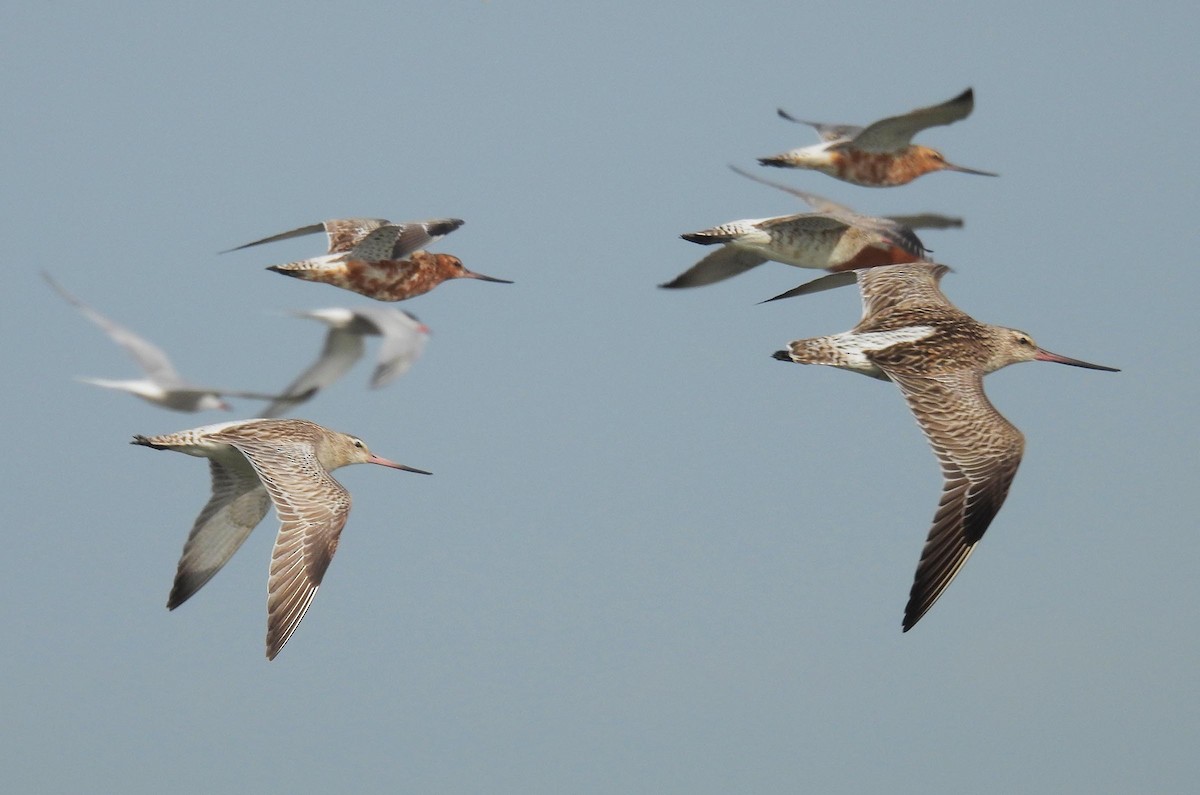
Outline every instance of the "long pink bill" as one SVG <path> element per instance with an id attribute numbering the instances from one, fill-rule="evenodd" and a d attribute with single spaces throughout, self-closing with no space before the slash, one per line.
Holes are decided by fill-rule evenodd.
<path id="1" fill-rule="evenodd" d="M 947 161 L 943 161 L 943 169 L 969 174 L 997 177 L 1000 175 L 996 173 L 963 167 L 953 164 Z"/>
<path id="2" fill-rule="evenodd" d="M 484 275 L 470 271 L 465 271 L 464 276 L 470 278 L 491 282 L 512 284 L 512 281 Z"/>
<path id="3" fill-rule="evenodd" d="M 377 464 L 383 466 L 396 469 L 420 474 L 431 475 L 432 473 L 427 471 L 407 466 L 381 457 L 373 454 L 367 459 L 367 463 Z"/>
<path id="4" fill-rule="evenodd" d="M 1113 372 L 1120 372 L 1119 368 L 1114 368 L 1102 365 L 1094 364 L 1053 353 L 1040 348 L 1038 348 L 1034 356 L 1035 360 L 1052 362 L 1085 368 Z"/>

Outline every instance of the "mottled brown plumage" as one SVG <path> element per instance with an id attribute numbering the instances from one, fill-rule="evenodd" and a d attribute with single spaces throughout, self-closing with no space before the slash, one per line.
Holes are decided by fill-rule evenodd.
<path id="1" fill-rule="evenodd" d="M 831 336 L 795 341 L 774 357 L 786 361 L 834 366 L 896 383 L 939 460 L 944 478 L 942 495 L 917 569 L 902 625 L 906 632 L 928 611 L 962 567 L 1002 505 L 1023 455 L 1023 434 L 996 411 L 983 391 L 983 376 L 1012 363 L 1039 360 L 1109 371 L 1116 369 L 1080 361 L 1039 349 L 1026 332 L 980 323 L 949 303 L 937 285 L 948 267 L 924 262 L 855 271 L 863 301 L 863 318 L 851 331 Z"/>
<path id="2" fill-rule="evenodd" d="M 380 301 L 400 301 L 426 293 L 445 281 L 458 278 L 468 278 L 500 283 L 513 283 L 509 281 L 479 274 L 466 269 L 458 258 L 447 254 L 415 251 L 406 259 L 369 260 L 345 258 L 339 261 L 316 263 L 312 261 L 269 267 L 268 270 L 309 281 L 320 282 L 352 291 Z"/>
<path id="3" fill-rule="evenodd" d="M 761 165 L 813 169 L 851 183 L 871 187 L 885 187 L 905 184 L 924 174 L 944 170 L 991 176 L 995 174 L 950 164 L 937 150 L 910 143 L 915 134 L 930 127 L 949 124 L 967 117 L 973 109 L 973 91 L 969 88 L 954 98 L 938 105 L 920 108 L 904 114 L 879 120 L 865 127 L 804 121 L 793 117 L 781 109 L 777 112 L 785 119 L 814 127 L 822 139 L 822 143 L 759 159 Z"/>
<path id="4" fill-rule="evenodd" d="M 326 255 L 269 267 L 272 271 L 309 281 L 323 282 L 383 301 L 400 301 L 428 292 L 442 282 L 453 278 L 472 278 L 487 281 L 510 283 L 506 280 L 481 275 L 466 269 L 458 258 L 445 254 L 431 254 L 423 248 L 463 225 L 463 220 L 450 218 L 394 223 L 381 219 L 350 218 L 330 220 L 275 235 L 240 246 L 230 251 L 325 231 L 329 242 L 329 251 Z"/>
<path id="5" fill-rule="evenodd" d="M 349 464 L 371 463 L 423 474 L 430 474 L 371 454 L 361 440 L 301 419 L 257 419 L 223 423 L 152 437 L 136 435 L 132 443 L 159 449 L 169 449 L 209 459 L 213 494 L 195 521 L 184 548 L 167 606 L 173 610 L 192 596 L 220 570 L 264 517 L 272 502 L 281 523 L 273 550 L 268 585 L 267 657 L 272 660 L 287 642 L 307 610 L 335 552 L 350 510 L 351 498 L 346 489 L 329 475 L 330 471 Z"/>

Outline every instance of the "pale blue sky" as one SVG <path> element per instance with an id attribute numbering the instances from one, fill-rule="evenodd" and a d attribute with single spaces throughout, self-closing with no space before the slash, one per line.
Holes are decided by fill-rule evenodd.
<path id="1" fill-rule="evenodd" d="M 832 793 L 1191 792 L 1200 773 L 1196 371 L 1197 59 L 1195 6 L 914 3 L 523 3 L 499 1 L 408 4 L 10 4 L 0 10 L 6 354 L 6 553 L 0 556 L 0 630 L 4 638 L 0 777 L 10 792 Z M 789 340 L 848 329 L 859 315 L 852 289 L 762 307 L 755 303 L 814 275 L 775 263 L 716 286 L 674 293 L 656 289 L 705 253 L 677 235 L 729 220 L 793 213 L 796 201 L 727 171 L 814 139 L 774 109 L 825 121 L 862 123 L 950 98 L 969 85 L 977 92 L 973 116 L 920 137 L 959 164 L 1001 172 L 1000 179 L 938 173 L 901 188 L 871 191 L 810 172 L 762 172 L 876 214 L 932 210 L 965 216 L 966 229 L 925 233 L 925 243 L 957 271 L 943 282 L 949 297 L 980 320 L 1023 328 L 1052 351 L 1123 368 L 1119 375 L 1029 363 L 988 378 L 990 398 L 1027 436 L 1027 454 L 1006 505 L 956 583 L 912 632 L 900 634 L 902 609 L 941 483 L 936 463 L 894 387 L 834 370 L 783 365 L 769 356 Z M 263 659 L 266 569 L 276 524 L 272 514 L 222 573 L 177 612 L 163 608 L 182 542 L 208 491 L 205 462 L 128 445 L 129 438 L 231 419 L 223 413 L 178 414 L 73 381 L 74 376 L 132 377 L 134 365 L 40 281 L 45 268 L 84 300 L 166 348 L 188 378 L 246 389 L 282 388 L 314 356 L 322 330 L 281 311 L 363 303 L 350 293 L 278 277 L 262 267 L 320 251 L 319 237 L 218 256 L 217 251 L 305 223 L 350 215 L 466 218 L 437 248 L 513 285 L 457 281 L 405 304 L 434 330 L 423 360 L 389 389 L 368 391 L 366 362 L 296 414 L 362 436 L 378 453 L 436 473 L 431 479 L 364 466 L 339 472 L 355 501 L 338 555 L 308 616 L 275 663 Z"/>

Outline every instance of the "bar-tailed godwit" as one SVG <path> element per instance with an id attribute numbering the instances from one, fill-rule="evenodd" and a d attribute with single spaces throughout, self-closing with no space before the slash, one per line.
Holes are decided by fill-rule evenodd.
<path id="1" fill-rule="evenodd" d="M 468 278 L 501 283 L 512 283 L 507 280 L 481 275 L 466 269 L 458 258 L 447 254 L 432 254 L 422 249 L 460 227 L 464 221 L 451 218 L 395 223 L 380 219 L 351 218 L 329 220 L 268 237 L 228 250 L 233 251 L 263 244 L 325 231 L 329 242 L 329 251 L 326 255 L 269 267 L 272 271 L 304 280 L 326 283 L 383 301 L 400 301 L 426 293 L 444 281 L 457 278 Z"/>
<path id="2" fill-rule="evenodd" d="M 721 244 L 721 247 L 672 280 L 659 286 L 665 288 L 692 287 L 711 284 L 737 275 L 770 260 L 798 267 L 840 271 L 921 260 L 924 256 L 925 248 L 913 231 L 886 219 L 830 212 L 826 213 L 804 213 L 772 218 L 732 221 L 713 228 L 681 235 L 683 239 L 704 245 Z"/>
<path id="3" fill-rule="evenodd" d="M 793 117 L 781 109 L 777 112 L 785 119 L 814 127 L 823 142 L 758 160 L 763 165 L 817 170 L 844 181 L 870 187 L 885 187 L 905 184 L 926 173 L 943 170 L 997 177 L 994 173 L 958 166 L 950 163 L 935 149 L 910 143 L 915 134 L 929 127 L 947 125 L 967 117 L 973 109 L 973 91 L 969 88 L 958 96 L 942 104 L 917 109 L 905 114 L 879 120 L 865 127 L 804 121 Z"/>
<path id="4" fill-rule="evenodd" d="M 451 255 L 418 250 L 405 259 L 377 260 L 348 259 L 316 265 L 297 263 L 269 267 L 268 270 L 304 280 L 323 283 L 349 290 L 380 301 L 400 301 L 424 294 L 449 279 L 468 278 L 491 282 L 511 284 L 511 281 L 479 274 L 466 269 L 459 258 Z"/>
<path id="5" fill-rule="evenodd" d="M 77 308 L 81 314 L 100 328 L 117 344 L 130 354 L 145 374 L 146 378 L 121 380 L 80 377 L 80 381 L 105 388 L 128 392 L 155 405 L 176 411 L 187 412 L 232 408 L 221 397 L 226 396 L 275 401 L 279 395 L 206 387 L 189 383 L 179 375 L 162 349 L 100 313 L 70 293 L 47 274 L 43 273 L 45 280 L 66 300 Z"/>
<path id="6" fill-rule="evenodd" d="M 361 440 L 304 420 L 255 419 L 216 424 L 159 436 L 135 436 L 132 443 L 159 449 L 167 449 L 210 459 L 212 494 L 197 518 L 183 549 L 167 607 L 173 610 L 194 594 L 223 567 L 265 515 L 272 502 L 281 523 L 273 549 L 268 582 L 266 656 L 273 660 L 292 635 L 308 608 L 336 550 L 352 502 L 349 492 L 328 473 L 348 464 L 370 463 L 422 474 L 431 474 L 373 455 Z"/>
<path id="7" fill-rule="evenodd" d="M 354 308 L 332 308 L 293 313 L 299 316 L 317 320 L 329 327 L 319 358 L 284 390 L 284 397 L 270 404 L 260 416 L 275 417 L 289 411 L 338 379 L 362 356 L 365 346 L 363 336 L 381 336 L 378 361 L 371 380 L 371 388 L 379 388 L 397 378 L 409 369 L 424 349 L 430 330 L 412 314 L 393 307 L 370 306 Z"/>
<path id="8" fill-rule="evenodd" d="M 982 377 L 1012 363 L 1037 360 L 1115 372 L 1115 368 L 1080 361 L 1043 350 L 1023 331 L 980 323 L 949 303 L 938 287 L 941 276 L 949 269 L 942 265 L 922 262 L 855 271 L 863 302 L 863 318 L 850 332 L 791 342 L 788 349 L 773 354 L 779 360 L 836 367 L 896 383 L 940 462 L 944 478 L 942 495 L 917 568 L 903 620 L 903 631 L 911 629 L 950 584 L 1002 506 L 1023 454 L 1024 436 L 995 409 L 984 394 Z"/>

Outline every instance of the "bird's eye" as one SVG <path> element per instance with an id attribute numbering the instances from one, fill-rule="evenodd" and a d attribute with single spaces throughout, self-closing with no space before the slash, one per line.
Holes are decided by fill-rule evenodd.
<path id="1" fill-rule="evenodd" d="M 361 449 L 365 449 L 365 445 L 362 441 L 358 439 L 354 439 L 354 447 Z"/>
<path id="2" fill-rule="evenodd" d="M 1020 336 L 1018 339 L 1019 344 L 1026 346 L 1033 347 L 1033 341 L 1029 337 L 1025 336 Z"/>

